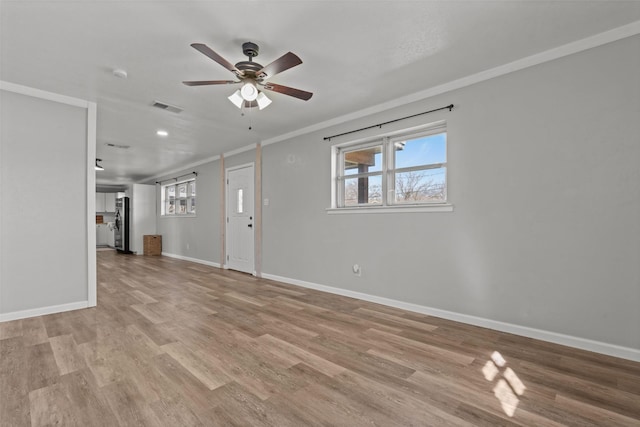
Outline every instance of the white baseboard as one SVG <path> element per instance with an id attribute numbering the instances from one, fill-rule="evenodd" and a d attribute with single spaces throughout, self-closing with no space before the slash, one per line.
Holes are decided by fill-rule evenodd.
<path id="1" fill-rule="evenodd" d="M 77 302 L 51 306 L 4 313 L 0 313 L 0 322 L 4 322 L 39 316 L 71 311 L 90 307 L 88 301 Z"/>
<path id="2" fill-rule="evenodd" d="M 197 263 L 214 267 L 219 268 L 221 268 L 220 264 L 215 262 L 203 260 L 195 258 L 188 257 L 176 254 L 169 253 L 165 252 L 161 252 L 162 256 L 165 256 L 173 258 L 191 262 Z"/>
<path id="3" fill-rule="evenodd" d="M 589 351 L 640 362 L 640 350 L 553 332 L 503 322 L 464 314 L 401 301 L 353 291 L 275 275 L 263 273 L 261 277 L 302 287 L 358 299 L 441 318 L 463 323 L 536 339 Z"/>

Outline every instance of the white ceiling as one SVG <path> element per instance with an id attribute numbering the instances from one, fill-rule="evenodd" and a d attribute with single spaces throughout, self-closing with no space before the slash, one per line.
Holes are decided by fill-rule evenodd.
<path id="1" fill-rule="evenodd" d="M 395 99 L 639 20 L 640 2 L 636 1 L 294 1 L 239 0 L 229 1 L 146 1 L 86 0 L 14 1 L 0 0 L 0 76 L 2 80 L 96 102 L 98 106 L 97 156 L 107 170 L 97 173 L 97 184 L 118 184 L 140 181 L 197 161 Z M 288 51 L 296 53 L 304 63 L 273 77 L 268 81 L 313 92 L 314 96 L 307 102 L 268 91 L 273 103 L 263 111 L 251 110 L 244 116 L 226 98 L 235 90 L 234 86 L 186 87 L 181 81 L 231 79 L 234 75 L 189 46 L 193 42 L 205 43 L 233 64 L 244 59 L 240 45 L 247 40 L 259 44 L 261 53 L 255 60 L 265 66 Z M 154 99 L 185 108 L 178 115 L 150 107 Z M 111 74 L 114 68 L 126 69 L 129 79 L 118 79 Z M 156 137 L 156 129 L 167 129 L 168 138 Z M 131 146 L 126 150 L 110 148 L 107 143 Z"/>

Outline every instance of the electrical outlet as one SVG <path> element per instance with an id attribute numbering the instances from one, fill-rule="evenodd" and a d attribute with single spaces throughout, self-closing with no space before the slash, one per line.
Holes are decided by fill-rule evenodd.
<path id="1" fill-rule="evenodd" d="M 361 268 L 358 264 L 354 264 L 352 267 L 352 272 L 357 276 L 361 276 L 362 270 L 361 272 Z"/>

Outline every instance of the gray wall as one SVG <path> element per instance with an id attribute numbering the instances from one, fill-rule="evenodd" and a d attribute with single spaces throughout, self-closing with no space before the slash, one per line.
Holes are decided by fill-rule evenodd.
<path id="1" fill-rule="evenodd" d="M 220 161 L 216 160 L 211 162 L 161 177 L 157 181 L 171 180 L 171 179 L 194 171 L 198 171 L 197 182 L 197 206 L 196 217 L 162 217 L 160 208 L 161 198 L 160 185 L 157 186 L 157 196 L 158 216 L 157 226 L 158 234 L 163 235 L 163 253 L 171 254 L 219 264 L 221 256 L 221 211 L 222 199 L 220 177 Z M 256 158 L 256 152 L 254 148 L 225 158 L 225 169 L 232 167 L 255 162 Z M 167 181 L 162 184 L 171 182 Z"/>
<path id="2" fill-rule="evenodd" d="M 263 208 L 263 272 L 484 318 L 632 348 L 640 349 L 640 220 L 640 78 L 640 37 L 635 36 L 386 112 L 263 148 L 263 198 L 270 198 L 270 206 Z M 458 106 L 453 112 L 442 112 L 383 128 L 387 131 L 446 118 L 448 126 L 449 196 L 456 209 L 451 213 L 424 213 L 329 215 L 324 210 L 330 206 L 330 144 L 321 137 L 450 104 Z M 355 262 L 362 266 L 362 277 L 354 276 L 350 268 Z"/>
<path id="3" fill-rule="evenodd" d="M 87 142 L 87 110 L 2 90 L 0 114 L 1 209 L 0 278 L 0 314 L 87 301 Z"/>
<path id="4" fill-rule="evenodd" d="M 164 180 L 197 171 L 196 188 L 197 201 L 196 210 L 196 217 L 166 217 L 160 216 L 160 206 L 161 200 L 160 185 L 157 185 L 157 201 L 158 207 L 157 234 L 162 235 L 163 253 L 171 254 L 216 263 L 220 262 L 220 181 L 219 177 L 220 171 L 220 161 L 215 161 L 162 177 L 156 181 Z"/>

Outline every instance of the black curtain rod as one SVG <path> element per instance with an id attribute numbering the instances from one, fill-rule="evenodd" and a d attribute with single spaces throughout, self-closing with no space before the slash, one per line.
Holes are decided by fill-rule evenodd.
<path id="1" fill-rule="evenodd" d="M 175 180 L 177 182 L 178 179 L 185 176 L 193 175 L 198 176 L 198 174 L 195 170 L 194 172 L 189 173 L 175 177 L 166 179 L 161 181 L 156 181 L 155 184 L 160 184 L 167 181 L 171 180 Z"/>
<path id="2" fill-rule="evenodd" d="M 354 133 L 374 128 L 380 128 L 384 125 L 419 116 L 439 111 L 447 109 L 451 111 L 454 107 L 453 103 L 447 106 L 416 114 L 400 118 L 385 122 L 370 126 L 351 131 L 338 134 L 322 138 L 329 141 L 334 138 Z"/>

